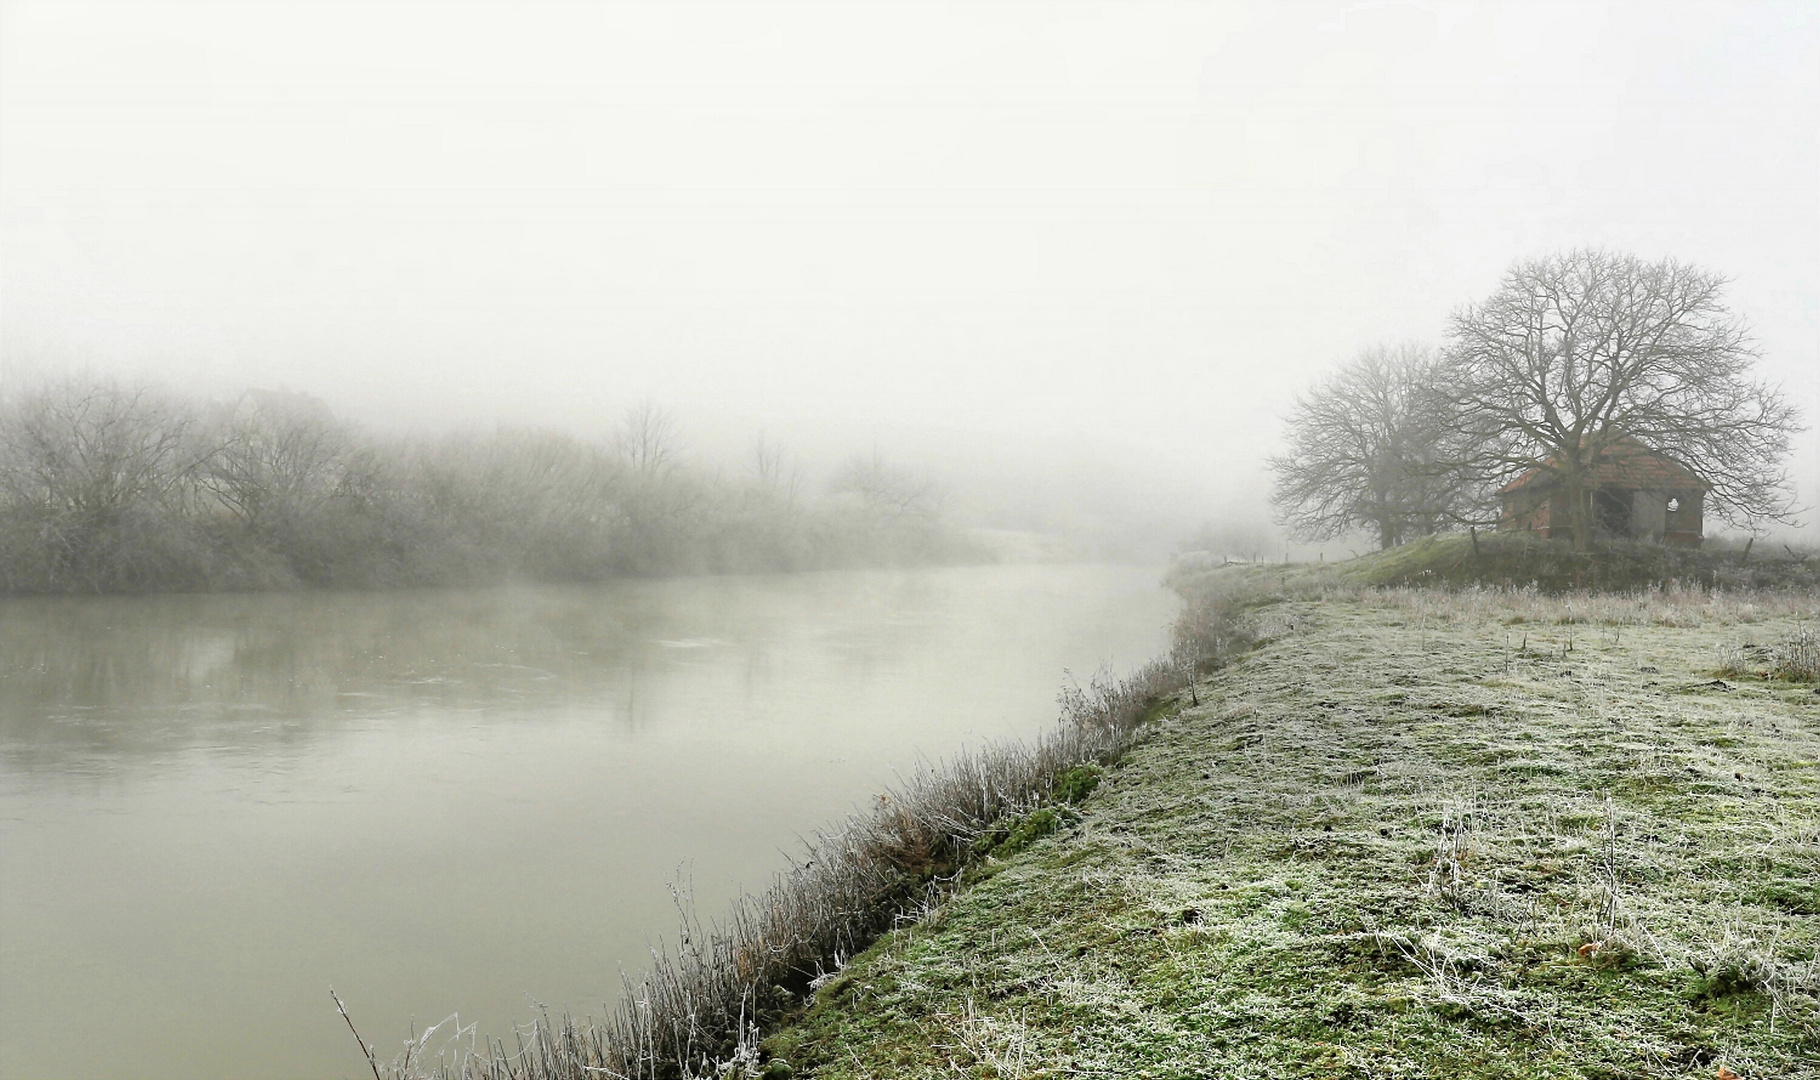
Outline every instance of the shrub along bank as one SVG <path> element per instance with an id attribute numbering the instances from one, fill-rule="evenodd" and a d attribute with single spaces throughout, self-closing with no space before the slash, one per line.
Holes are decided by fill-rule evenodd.
<path id="1" fill-rule="evenodd" d="M 1102 775 L 1148 732 L 1176 693 L 1221 664 L 1246 646 L 1242 615 L 1257 596 L 1239 587 L 1201 595 L 1184 609 L 1172 652 L 1123 679 L 1101 678 L 1063 690 L 1060 721 L 1048 735 L 1030 742 L 992 745 L 918 772 L 863 812 L 815 836 L 801 859 L 760 895 L 747 897 L 716 924 L 683 926 L 681 949 L 660 955 L 651 969 L 627 980 L 620 1005 L 604 1019 L 538 1017 L 507 1040 L 433 1028 L 410 1041 L 388 1066 L 364 1040 L 360 1041 L 375 1076 L 546 1080 L 589 1077 L 661 1078 L 707 1076 L 762 1067 L 758 1039 L 801 1010 L 806 999 L 882 935 L 937 909 L 948 895 L 971 884 L 980 868 L 1012 856 L 1081 821 L 1075 806 L 1091 796 Z"/>

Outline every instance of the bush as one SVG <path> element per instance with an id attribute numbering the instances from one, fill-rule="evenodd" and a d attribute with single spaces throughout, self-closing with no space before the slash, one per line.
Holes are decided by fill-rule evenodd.
<path id="1" fill-rule="evenodd" d="M 321 403 L 304 395 L 250 392 L 229 406 L 184 402 L 145 388 L 69 381 L 30 392 L 0 409 L 0 592 L 37 593 L 485 584 L 514 579 L 555 582 L 590 581 L 622 576 L 912 565 L 978 560 L 985 556 L 941 516 L 933 484 L 909 479 L 875 459 L 859 481 L 847 476 L 821 499 L 804 498 L 794 473 L 780 481 L 781 457 L 769 447 L 758 475 L 738 480 L 689 467 L 680 457 L 671 425 L 652 409 L 635 410 L 618 436 L 596 443 L 553 432 L 507 430 L 384 443 L 335 420 Z"/>
<path id="2" fill-rule="evenodd" d="M 1820 639 L 1811 626 L 1804 626 L 1795 636 L 1784 641 L 1773 650 L 1773 664 L 1771 671 L 1775 678 L 1791 681 L 1820 681 Z"/>

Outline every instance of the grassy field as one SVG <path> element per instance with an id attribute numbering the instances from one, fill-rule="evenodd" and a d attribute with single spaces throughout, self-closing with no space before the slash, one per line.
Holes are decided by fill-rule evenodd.
<path id="1" fill-rule="evenodd" d="M 1533 590 L 1362 588 L 1333 579 L 1250 613 L 1259 646 L 1197 687 L 1078 802 L 982 840 L 997 849 L 921 921 L 896 929 L 820 984 L 804 1013 L 765 1040 L 757 1075 L 1069 1077 L 1820 1077 L 1820 699 L 1810 678 L 1820 595 L 1811 590 L 1752 593 L 1669 587 L 1628 594 L 1546 596 Z"/>

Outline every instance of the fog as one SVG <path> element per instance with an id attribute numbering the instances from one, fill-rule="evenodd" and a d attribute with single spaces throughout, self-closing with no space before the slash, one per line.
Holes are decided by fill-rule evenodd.
<path id="1" fill-rule="evenodd" d="M 0 389 L 71 370 L 155 382 L 203 397 L 259 387 L 301 390 L 373 429 L 427 432 L 506 422 L 599 437 L 640 401 L 670 409 L 696 458 L 734 463 L 761 431 L 817 469 L 872 449 L 943 477 L 959 509 L 985 524 L 1178 536 L 1206 519 L 1267 517 L 1265 464 L 1295 391 L 1374 342 L 1439 339 L 1450 310 L 1488 294 L 1514 259 L 1585 244 L 1693 262 L 1730 276 L 1729 301 L 1755 328 L 1767 377 L 1820 417 L 1820 17 L 1805 4 L 1503 4 L 177 4 L 6 3 L 0 16 Z M 1807 502 L 1820 487 L 1820 442 L 1807 431 L 1792 466 Z"/>

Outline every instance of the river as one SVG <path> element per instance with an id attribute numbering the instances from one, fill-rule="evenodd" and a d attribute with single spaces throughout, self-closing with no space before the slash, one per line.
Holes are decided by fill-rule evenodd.
<path id="1" fill-rule="evenodd" d="M 598 1015 L 658 939 L 675 937 L 678 892 L 712 918 L 742 889 L 761 888 L 808 832 L 861 804 L 901 771 L 982 740 L 1032 736 L 1053 723 L 1064 668 L 1084 679 L 1102 663 L 1125 670 L 1162 651 L 1176 606 L 1152 569 L 1077 564 L 710 578 L 475 590 L 0 600 L 0 1076 L 357 1077 L 367 1068 L 328 996 L 332 985 L 385 1058 L 409 1032 L 454 1012 L 498 1035 L 542 1005 Z"/>

